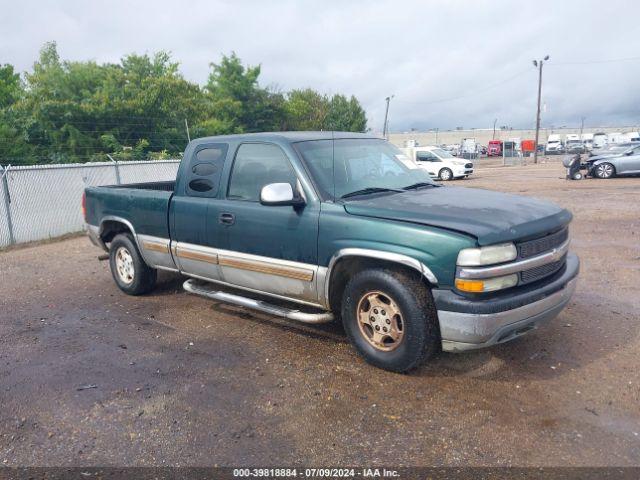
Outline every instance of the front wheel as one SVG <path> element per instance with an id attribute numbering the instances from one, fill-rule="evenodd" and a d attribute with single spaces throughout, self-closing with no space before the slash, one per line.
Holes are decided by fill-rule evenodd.
<path id="1" fill-rule="evenodd" d="M 613 165 L 609 163 L 601 163 L 595 167 L 595 176 L 601 179 L 608 179 L 614 176 L 615 172 L 615 169 Z"/>
<path id="2" fill-rule="evenodd" d="M 157 277 L 157 271 L 147 265 L 138 250 L 131 235 L 127 234 L 119 234 L 113 240 L 110 245 L 109 257 L 111 273 L 117 286 L 124 292 L 130 295 L 140 295 L 149 292 L 154 288 Z"/>
<path id="3" fill-rule="evenodd" d="M 441 169 L 438 176 L 440 180 L 444 181 L 448 181 L 452 180 L 453 176 L 453 175 L 452 171 L 448 168 L 444 168 L 442 169 Z"/>
<path id="4" fill-rule="evenodd" d="M 439 350 L 440 341 L 437 314 L 431 293 L 421 280 L 402 271 L 391 270 L 369 269 L 355 274 L 346 285 L 342 301 L 342 319 L 345 330 L 351 342 L 367 362 L 380 368 L 396 372 L 406 372 L 418 366 L 426 359 Z"/>

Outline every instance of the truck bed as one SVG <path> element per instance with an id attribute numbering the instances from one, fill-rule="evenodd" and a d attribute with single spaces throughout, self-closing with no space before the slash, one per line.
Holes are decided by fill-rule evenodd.
<path id="1" fill-rule="evenodd" d="M 85 201 L 87 216 L 87 221 L 90 225 L 99 226 L 105 220 L 117 218 L 129 222 L 135 229 L 135 233 L 165 238 L 169 238 L 168 215 L 169 205 L 175 186 L 175 180 L 166 182 L 157 182 L 91 187 L 85 188 Z"/>
<path id="2" fill-rule="evenodd" d="M 125 189 L 154 190 L 159 191 L 167 191 L 172 192 L 174 191 L 176 182 L 174 181 L 165 181 L 163 182 L 158 182 L 136 183 L 121 185 L 112 185 L 104 186 L 104 188 Z"/>

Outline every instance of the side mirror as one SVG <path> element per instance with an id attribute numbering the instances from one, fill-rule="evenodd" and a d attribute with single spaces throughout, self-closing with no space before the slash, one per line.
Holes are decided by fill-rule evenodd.
<path id="1" fill-rule="evenodd" d="M 264 186 L 261 191 L 260 198 L 260 204 L 268 206 L 293 206 L 295 207 L 304 205 L 305 202 L 301 195 L 294 191 L 290 183 L 272 183 Z"/>

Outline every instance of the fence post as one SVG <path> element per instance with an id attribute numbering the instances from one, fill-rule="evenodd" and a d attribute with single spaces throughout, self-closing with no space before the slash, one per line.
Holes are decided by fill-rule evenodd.
<path id="1" fill-rule="evenodd" d="M 121 185 L 121 180 L 119 168 L 119 165 L 117 161 L 113 159 L 113 158 L 111 155 L 107 154 L 107 157 L 114 163 L 115 169 L 116 179 L 117 185 Z"/>
<path id="2" fill-rule="evenodd" d="M 8 230 L 9 230 L 9 238 L 10 244 L 15 244 L 15 239 L 13 229 L 12 219 L 10 205 L 11 201 L 9 191 L 7 176 L 7 174 L 11 166 L 4 167 L 0 166 L 0 169 L 2 173 L 1 177 L 2 181 L 4 202 L 6 211 Z"/>

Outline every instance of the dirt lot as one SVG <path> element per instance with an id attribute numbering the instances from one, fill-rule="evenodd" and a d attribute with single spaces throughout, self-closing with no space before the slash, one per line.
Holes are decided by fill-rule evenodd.
<path id="1" fill-rule="evenodd" d="M 182 293 L 180 278 L 165 275 L 156 293 L 135 299 L 118 292 L 110 276 L 107 263 L 95 260 L 99 252 L 84 237 L 0 253 L 0 461 L 7 465 L 323 465 L 640 465 L 640 295 L 640 178 L 567 182 L 562 168 L 556 163 L 527 167 L 483 168 L 461 185 L 490 188 L 550 199 L 574 211 L 573 248 L 582 258 L 581 280 L 572 303 L 552 324 L 517 341 L 477 353 L 441 355 L 411 375 L 391 374 L 366 365 L 348 344 L 340 326 L 310 327 L 289 323 L 250 311 L 216 303 Z"/>

